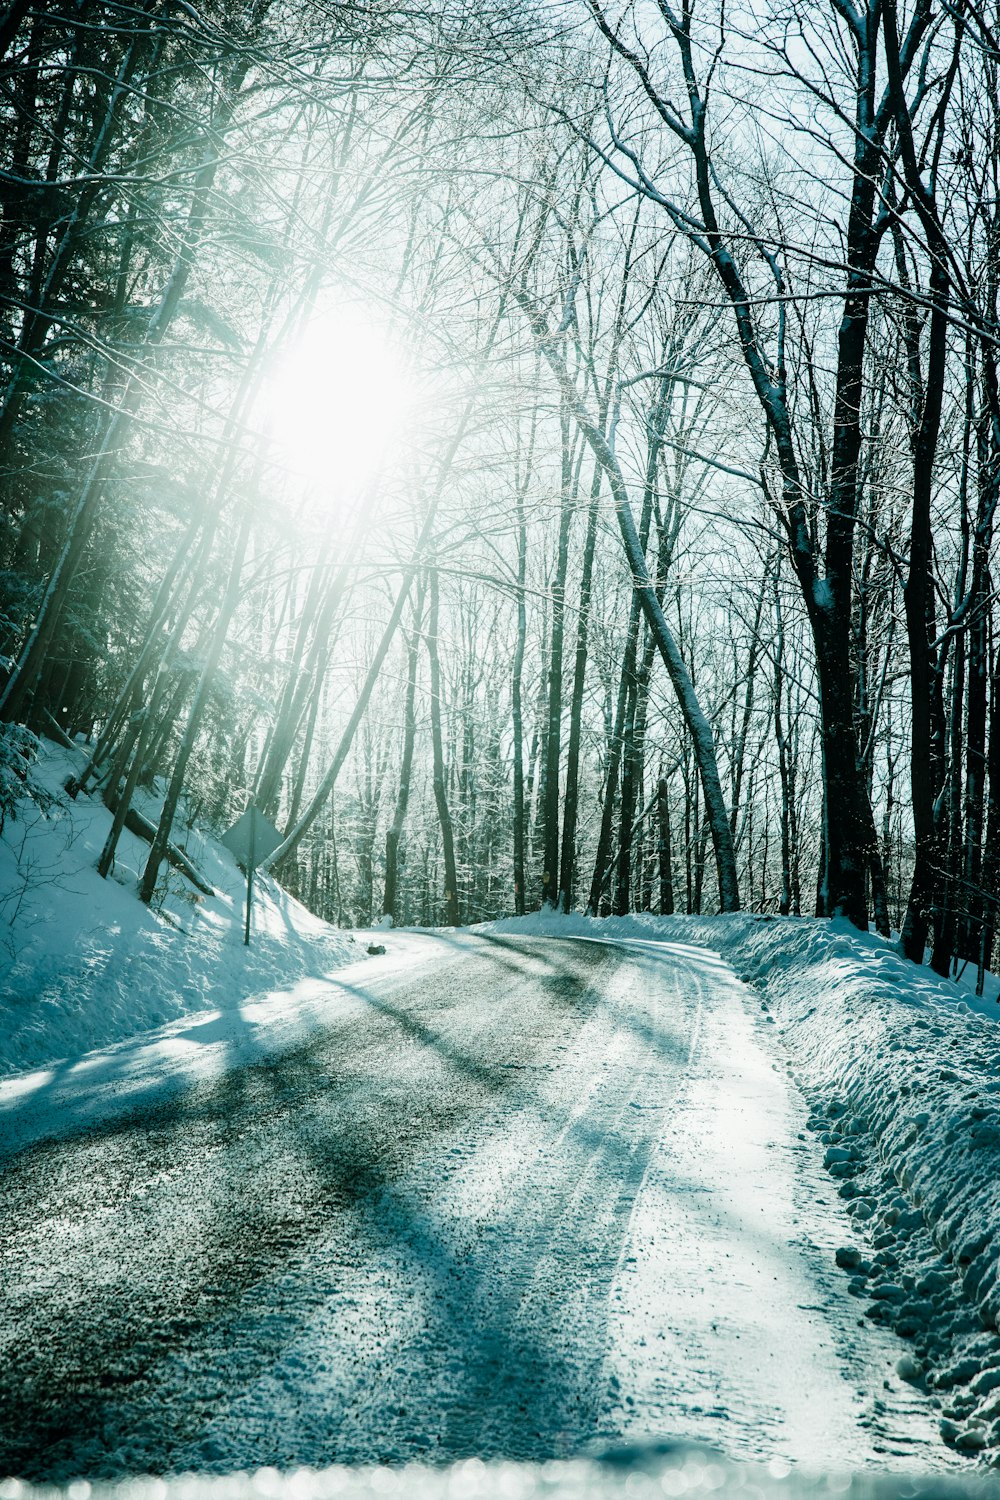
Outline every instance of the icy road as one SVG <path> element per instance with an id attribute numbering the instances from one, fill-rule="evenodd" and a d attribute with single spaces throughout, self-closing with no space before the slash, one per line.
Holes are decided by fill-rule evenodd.
<path id="1" fill-rule="evenodd" d="M 187 1028 L 165 1052 L 118 1049 L 70 1080 L 47 1080 L 31 1143 L 6 1163 L 0 1208 L 0 1471 L 38 1479 L 467 1457 L 542 1459 L 628 1438 L 678 1436 L 739 1457 L 841 1468 L 876 1462 L 946 1463 L 928 1404 L 893 1372 L 903 1345 L 865 1322 L 832 1258 L 850 1225 L 803 1129 L 805 1114 L 759 1002 L 714 955 L 676 945 L 441 933 L 389 935 L 389 954 L 330 980 L 325 1022 L 270 1057 L 242 1046 L 228 1017 Z M 165 1095 L 150 1084 L 161 1065 L 177 1086 Z M 180 1054 L 215 1060 L 178 1075 Z"/>

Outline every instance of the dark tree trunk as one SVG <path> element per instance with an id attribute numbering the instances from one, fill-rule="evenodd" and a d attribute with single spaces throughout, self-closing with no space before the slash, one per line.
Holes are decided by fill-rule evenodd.
<path id="1" fill-rule="evenodd" d="M 947 333 L 947 276 L 932 269 L 931 284 L 933 298 L 927 378 L 916 387 L 923 405 L 912 437 L 913 473 L 909 568 L 903 592 L 909 649 L 911 725 L 911 796 L 914 831 L 914 872 L 901 939 L 902 952 L 912 961 L 922 964 L 932 918 L 935 924 L 935 938 L 944 937 L 946 855 L 935 805 L 945 781 L 941 713 L 934 710 L 942 664 L 933 660 L 932 642 L 935 634 L 932 522 L 933 468 L 940 422 Z M 946 973 L 951 957 L 936 943 L 935 970 Z"/>
<path id="2" fill-rule="evenodd" d="M 439 589 L 436 568 L 430 571 L 430 599 L 427 644 L 430 672 L 430 712 L 433 759 L 433 790 L 441 830 L 445 877 L 444 903 L 446 925 L 459 926 L 459 908 L 453 825 L 448 802 L 442 728 L 442 702 L 439 648 Z"/>
<path id="3" fill-rule="evenodd" d="M 988 790 L 982 878 L 985 911 L 980 950 L 980 970 L 977 989 L 982 994 L 984 971 L 991 968 L 1000 911 L 1000 653 L 994 641 L 991 676 L 988 759 L 989 790 Z"/>
<path id="4" fill-rule="evenodd" d="M 657 820 L 658 836 L 657 851 L 660 894 L 660 915 L 674 915 L 674 893 L 673 886 L 671 830 L 668 785 L 666 779 L 660 778 L 657 787 Z"/>
<path id="5" fill-rule="evenodd" d="M 611 869 L 611 855 L 615 813 L 621 767 L 621 759 L 630 699 L 634 690 L 635 662 L 641 613 L 637 597 L 633 595 L 625 642 L 612 732 L 608 743 L 601 823 L 587 911 L 596 916 L 600 911 Z"/>
<path id="6" fill-rule="evenodd" d="M 515 648 L 512 670 L 513 800 L 513 869 L 515 913 L 520 916 L 525 914 L 525 837 L 526 823 L 524 761 L 524 732 L 522 703 L 523 671 L 526 637 L 526 604 L 525 600 L 527 543 L 523 495 L 517 494 L 517 614 Z"/>
<path id="7" fill-rule="evenodd" d="M 645 726 L 647 701 L 655 650 L 655 640 L 647 634 L 641 661 L 630 693 L 623 738 L 619 838 L 612 910 L 615 915 L 626 915 L 631 909 L 631 870 L 634 827 L 645 749 Z"/>
<path id="8" fill-rule="evenodd" d="M 404 705 L 404 732 L 398 789 L 392 822 L 386 834 L 386 856 L 383 913 L 396 921 L 398 914 L 398 866 L 399 846 L 408 806 L 416 730 L 415 699 L 418 668 L 418 653 L 423 594 L 422 588 L 415 603 L 413 625 L 407 656 L 407 681 Z"/>
<path id="9" fill-rule="evenodd" d="M 568 413 L 564 413 L 562 420 L 562 477 L 560 515 L 555 569 L 551 587 L 552 620 L 549 644 L 548 697 L 546 723 L 544 796 L 542 801 L 543 859 L 541 898 L 543 906 L 556 907 L 559 903 L 559 862 L 560 850 L 559 827 L 562 698 L 565 598 L 570 526 L 573 509 L 573 467 Z"/>
<path id="10" fill-rule="evenodd" d="M 976 525 L 972 553 L 972 577 L 969 599 L 969 670 L 965 776 L 963 878 L 967 895 L 968 913 L 963 932 L 963 956 L 978 963 L 986 914 L 983 873 L 983 848 L 989 693 L 989 663 L 992 584 L 989 565 L 995 512 L 1000 491 L 1000 439 L 991 416 L 995 410 L 1000 416 L 1000 396 L 997 391 L 996 364 L 992 349 L 983 345 L 983 409 L 976 425 L 976 444 L 979 482 Z"/>
<path id="11" fill-rule="evenodd" d="M 574 889 L 579 792 L 579 769 L 582 729 L 582 716 L 587 664 L 592 583 L 602 471 L 599 465 L 595 463 L 582 565 L 574 671 L 564 801 L 559 900 L 560 910 L 571 911 L 574 895 Z"/>

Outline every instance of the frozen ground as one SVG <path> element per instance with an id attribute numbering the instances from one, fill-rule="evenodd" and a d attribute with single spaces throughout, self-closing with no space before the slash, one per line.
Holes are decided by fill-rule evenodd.
<path id="1" fill-rule="evenodd" d="M 165 865 L 153 911 L 138 902 L 135 893 L 149 846 L 126 830 L 122 835 L 113 876 L 102 881 L 95 867 L 112 819 L 99 796 L 66 797 L 63 783 L 86 763 L 83 751 L 68 751 L 46 741 L 31 776 L 45 796 L 46 811 L 26 799 L 0 832 L 0 1077 L 59 1063 L 178 1018 L 212 1009 L 230 1012 L 245 1002 L 323 975 L 360 955 L 352 940 L 311 915 L 271 880 L 258 880 L 252 947 L 243 947 L 244 878 L 229 853 L 197 827 L 176 833 L 217 894 L 202 898 L 184 878 Z M 156 819 L 159 801 L 147 793 L 139 809 Z"/>
<path id="2" fill-rule="evenodd" d="M 231 1037 L 211 1029 L 144 1039 L 91 1060 L 60 1101 L 44 1083 L 8 1099 L 8 1130 L 32 1115 L 50 1134 L 9 1162 L 0 1216 L 5 1275 L 0 1296 L 0 1469 L 43 1480 L 155 1473 L 492 1458 L 543 1461 L 629 1438 L 698 1439 L 732 1458 L 840 1469 L 899 1462 L 922 1469 L 948 1462 L 931 1399 L 895 1374 L 899 1339 L 863 1318 L 831 1256 L 848 1223 L 758 1004 L 720 958 L 688 944 L 620 943 L 499 933 L 387 936 L 388 955 L 331 979 L 325 1025 L 278 1055 L 230 1067 Z M 144 1073 L 152 1090 L 123 1115 L 115 1084 Z M 159 1092 L 156 1048 L 176 1070 L 171 1095 Z"/>

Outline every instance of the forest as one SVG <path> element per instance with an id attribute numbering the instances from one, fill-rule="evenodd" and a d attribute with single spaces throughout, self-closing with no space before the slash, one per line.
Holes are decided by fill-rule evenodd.
<path id="1" fill-rule="evenodd" d="M 103 798 L 114 818 L 98 867 L 107 877 L 125 826 L 149 847 L 135 894 L 155 909 L 167 861 L 184 861 L 185 829 L 198 820 L 223 830 L 252 802 L 282 833 L 268 868 L 313 911 L 336 924 L 467 924 L 530 910 L 804 913 L 870 924 L 940 974 L 989 969 L 995 951 L 1000 854 L 1000 624 L 992 569 L 1000 475 L 1000 29 L 976 0 L 557 1 L 506 7 L 456 0 L 16 0 L 0 16 L 0 818 L 14 819 L 40 737 L 85 743 L 88 760 L 72 794 Z M 142 788 L 163 794 L 158 824 L 142 814 Z"/>

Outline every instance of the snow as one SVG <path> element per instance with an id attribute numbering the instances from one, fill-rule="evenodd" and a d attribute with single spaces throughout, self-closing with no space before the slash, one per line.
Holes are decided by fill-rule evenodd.
<path id="1" fill-rule="evenodd" d="M 829 613 L 833 610 L 833 594 L 829 580 L 825 577 L 818 577 L 814 580 L 813 592 L 815 602 L 819 609 Z"/>
<path id="2" fill-rule="evenodd" d="M 835 1332 L 843 1345 L 851 1332 L 822 1283 L 815 1240 L 822 1217 L 798 1190 L 798 1165 L 789 1142 L 795 1139 L 795 1105 L 787 1080 L 775 1072 L 727 965 L 710 971 L 711 1001 L 703 1004 L 684 1096 L 660 1139 L 633 1217 L 618 1295 L 618 1327 L 611 1341 L 618 1386 L 634 1403 L 619 1416 L 625 1434 L 672 1430 L 721 1447 L 731 1456 L 780 1457 L 831 1470 L 851 1454 L 854 1462 L 873 1460 L 874 1452 L 859 1451 L 858 1430 L 867 1415 L 855 1389 L 843 1377 Z"/>
<path id="3" fill-rule="evenodd" d="M 892 1330 L 911 1346 L 901 1346 L 896 1372 L 936 1398 L 943 1440 L 960 1452 L 1000 1455 L 1000 1233 L 1000 1071 L 995 978 L 989 976 L 984 999 L 905 961 L 880 937 L 860 933 L 846 922 L 760 917 L 590 919 L 546 913 L 520 921 L 519 930 L 700 944 L 722 956 L 760 999 L 796 1084 L 813 1109 L 808 1125 L 824 1150 L 824 1163 L 842 1201 L 844 1240 L 837 1254 L 868 1320 Z"/>
<path id="4" fill-rule="evenodd" d="M 258 1319 L 279 1352 L 182 1455 L 188 1469 L 253 1470 L 267 1444 L 311 1467 L 302 1484 L 320 1485 L 337 1423 L 337 1456 L 406 1463 L 416 1450 L 530 1458 L 532 1444 L 570 1454 L 585 1429 L 601 1444 L 694 1441 L 742 1461 L 822 1467 L 996 1463 L 1000 1454 L 1000 1081 L 994 977 L 983 999 L 903 960 L 886 942 L 838 922 L 756 917 L 591 919 L 548 912 L 463 933 L 378 930 L 381 958 L 314 918 L 269 880 L 259 884 L 251 948 L 242 944 L 243 876 L 217 841 L 194 829 L 186 849 L 218 893 L 203 900 L 174 872 L 158 910 L 144 908 L 134 893 L 146 846 L 125 832 L 115 881 L 101 881 L 94 868 L 110 819 L 99 798 L 67 799 L 61 786 L 83 755 L 47 745 L 34 773 L 48 797 L 8 818 L 0 844 L 0 1154 L 217 1081 L 229 1071 L 327 1035 L 340 1072 L 353 1054 L 338 1051 L 383 1019 L 397 1041 L 383 1112 L 405 1106 L 428 1132 L 354 1229 L 365 1254 L 333 1242 L 273 1286 L 262 1281 L 243 1311 L 248 1348 Z M 557 1010 L 565 975 L 591 969 L 587 1006 L 565 1032 Z M 510 1464 L 474 1470 L 503 1478 L 503 1493 L 531 1493 L 557 1471 Z M 543 946 L 502 949 L 503 937 L 568 940 L 581 957 L 546 965 Z M 552 1480 L 599 1492 L 601 1471 L 581 1463 Z M 365 1090 L 323 1104 L 364 1126 Z M 535 1436 L 519 1435 L 522 1387 L 537 1418 Z M 410 1467 L 414 1492 L 443 1493 L 430 1472 Z M 376 1051 L 358 1053 L 360 1076 L 380 1079 Z M 456 1355 L 471 1325 L 484 1331 L 476 1354 Z M 333 1489 L 347 1493 L 356 1480 L 337 1469 Z M 476 1493 L 461 1465 L 453 1492 Z M 433 1423 L 446 1410 L 449 1448 Z"/>
<path id="5" fill-rule="evenodd" d="M 91 1287 L 91 1325 L 161 1286 L 185 1288 L 190 1332 L 101 1412 L 101 1423 L 47 1460 L 50 1479 L 134 1472 L 215 1472 L 380 1461 L 553 1458 L 627 1441 L 706 1442 L 730 1458 L 841 1469 L 902 1462 L 925 1470 L 945 1461 L 929 1401 L 894 1372 L 900 1344 L 887 1327 L 856 1328 L 857 1309 L 833 1260 L 847 1217 L 805 1127 L 806 1109 L 774 1055 L 773 1026 L 727 964 L 694 942 L 555 940 L 493 934 L 387 934 L 387 959 L 333 976 L 325 1032 L 281 1068 L 241 1080 L 216 1118 L 207 1089 L 191 1093 L 180 1116 L 142 1115 L 124 1153 L 120 1135 L 78 1136 L 65 1157 L 47 1147 L 10 1173 L 9 1295 L 38 1320 L 24 1336 L 43 1349 L 75 1286 Z M 154 1079 L 179 1055 L 239 1062 L 213 1030 L 201 1049 L 166 1030 L 142 1044 Z M 269 1244 L 268 1205 L 293 1248 L 246 1275 L 243 1203 L 263 1244 Z M 123 1044 L 89 1067 L 120 1063 L 117 1082 L 141 1079 L 142 1051 Z M 353 1182 L 360 1164 L 373 1186 L 331 1206 L 323 1183 Z M 57 1281 L 46 1264 L 54 1233 L 62 1248 Z M 145 1139 L 153 1138 L 154 1180 L 143 1171 Z"/>
<path id="6" fill-rule="evenodd" d="M 324 924 L 268 878 L 256 880 L 251 947 L 243 947 L 244 877 L 229 852 L 198 827 L 186 833 L 186 850 L 217 895 L 202 898 L 185 878 L 165 865 L 166 894 L 151 911 L 135 895 L 149 846 L 126 830 L 122 833 L 113 878 L 102 880 L 94 868 L 112 819 L 98 795 L 71 800 L 63 790 L 65 780 L 85 764 L 85 754 L 43 741 L 43 752 L 31 775 L 45 795 L 43 807 L 25 799 L 0 834 L 0 1077 L 45 1069 L 161 1026 L 208 1012 L 237 1021 L 242 1008 L 321 977 L 362 955 L 353 938 Z M 155 819 L 159 802 L 150 796 L 139 810 Z"/>

